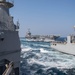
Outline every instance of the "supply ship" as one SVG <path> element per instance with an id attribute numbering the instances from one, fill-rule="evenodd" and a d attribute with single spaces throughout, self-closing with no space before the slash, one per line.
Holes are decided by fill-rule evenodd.
<path id="1" fill-rule="evenodd" d="M 66 40 L 62 42 L 63 41 L 55 41 L 51 43 L 51 47 L 61 52 L 73 55 L 75 55 L 75 34 L 72 34 L 66 37 L 68 38 Z M 75 25 L 74 28 L 75 30 Z"/>
<path id="2" fill-rule="evenodd" d="M 46 42 L 50 42 L 54 41 L 61 36 L 57 35 L 32 35 L 30 31 L 30 29 L 28 29 L 28 30 L 25 37 L 26 41 L 39 41 Z"/>
<path id="3" fill-rule="evenodd" d="M 19 26 L 17 22 L 17 24 L 18 25 L 14 24 L 13 20 L 13 16 L 10 15 L 9 10 L 11 8 L 14 6 L 13 1 L 9 0 L 9 1 L 4 0 L 0 0 L 0 75 L 19 75 L 20 63 L 20 53 L 21 49 L 20 46 L 20 42 L 19 38 L 18 33 Z"/>

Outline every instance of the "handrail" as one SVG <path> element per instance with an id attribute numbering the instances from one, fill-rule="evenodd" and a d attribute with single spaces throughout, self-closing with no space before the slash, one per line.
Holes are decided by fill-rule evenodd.
<path id="1" fill-rule="evenodd" d="M 6 69 L 2 75 L 10 75 L 11 71 L 12 72 L 14 65 L 14 63 L 12 62 L 10 62 L 9 65 L 6 66 Z M 14 72 L 14 74 L 15 74 L 15 73 Z"/>

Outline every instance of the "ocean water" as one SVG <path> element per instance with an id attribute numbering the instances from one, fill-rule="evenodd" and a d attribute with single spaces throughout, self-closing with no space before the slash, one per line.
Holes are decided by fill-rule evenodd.
<path id="1" fill-rule="evenodd" d="M 21 48 L 22 48 L 21 52 L 21 56 L 20 69 L 20 75 L 75 75 L 75 56 L 62 53 L 56 50 L 51 48 L 50 45 L 50 43 L 44 42 L 29 42 L 24 39 L 26 38 L 20 38 L 21 44 Z"/>

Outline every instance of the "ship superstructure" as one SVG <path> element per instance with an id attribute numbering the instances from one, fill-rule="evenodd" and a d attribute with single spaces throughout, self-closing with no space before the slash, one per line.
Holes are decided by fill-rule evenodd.
<path id="1" fill-rule="evenodd" d="M 12 60 L 14 64 L 14 71 L 15 75 L 19 75 L 19 71 L 20 61 L 20 50 L 21 52 L 20 45 L 20 39 L 19 41 L 18 30 L 17 32 L 18 28 L 18 25 L 15 25 L 13 21 L 13 17 L 11 15 L 10 17 L 9 9 L 13 7 L 14 5 L 12 1 L 10 0 L 8 1 L 4 0 L 0 0 L 0 75 L 2 75 L 5 70 L 6 69 L 5 64 L 9 64 Z"/>

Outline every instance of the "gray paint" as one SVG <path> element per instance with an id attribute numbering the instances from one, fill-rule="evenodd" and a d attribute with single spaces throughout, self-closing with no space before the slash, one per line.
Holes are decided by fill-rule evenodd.
<path id="1" fill-rule="evenodd" d="M 18 31 L 16 31 L 16 29 L 15 25 L 13 21 L 13 17 L 11 16 L 10 16 L 9 12 L 9 8 L 11 8 L 12 4 L 10 2 L 6 2 L 6 0 L 0 0 L 0 60 L 5 59 L 10 60 L 8 61 L 13 61 L 14 62 L 14 66 L 15 68 L 21 66 L 19 65 L 20 63 L 20 53 L 21 49 L 20 46 L 20 42 L 19 38 Z M 6 6 L 7 3 L 7 8 Z"/>

